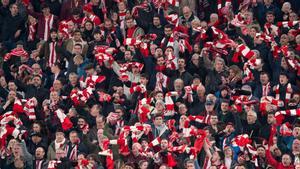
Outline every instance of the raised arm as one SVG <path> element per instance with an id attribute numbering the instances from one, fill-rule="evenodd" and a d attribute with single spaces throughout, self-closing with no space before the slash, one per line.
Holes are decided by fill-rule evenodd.
<path id="1" fill-rule="evenodd" d="M 266 156 L 268 163 L 274 167 L 276 167 L 277 169 L 277 167 L 279 163 L 279 162 L 275 160 L 271 154 L 270 150 L 268 148 L 266 151 Z"/>

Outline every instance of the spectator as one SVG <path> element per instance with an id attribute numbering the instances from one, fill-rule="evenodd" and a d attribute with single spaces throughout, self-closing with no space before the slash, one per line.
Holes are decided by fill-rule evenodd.
<path id="1" fill-rule="evenodd" d="M 28 6 L 28 13 L 34 17 L 37 18 L 38 21 L 37 32 L 38 39 L 41 40 L 47 41 L 50 36 L 50 30 L 53 28 L 57 28 L 58 21 L 57 16 L 54 16 L 50 11 L 49 5 L 45 4 L 41 7 L 42 9 L 42 13 L 38 13 L 34 11 L 33 12 L 32 6 Z"/>
<path id="2" fill-rule="evenodd" d="M 21 35 L 24 33 L 25 29 L 25 22 L 21 16 L 19 14 L 18 6 L 15 4 L 11 4 L 9 8 L 10 11 L 8 15 L 4 18 L 3 19 L 1 35 L 1 42 L 5 44 L 8 49 L 13 49 L 15 46 L 17 41 L 21 39 Z"/>
<path id="3" fill-rule="evenodd" d="M 76 169 L 94 168 L 98 169 L 141 168 L 165 169 L 174 168 L 198 169 L 261 168 L 299 168 L 300 137 L 300 92 L 300 64 L 299 56 L 300 46 L 298 1 L 290 0 L 286 2 L 269 0 L 259 1 L 216 0 L 210 1 L 178 0 L 158 1 L 134 0 L 120 1 L 98 0 L 84 1 L 80 0 L 24 1 L 13 2 L 2 0 L 0 9 L 0 168 L 9 169 L 14 168 L 55 169 L 65 168 Z"/>

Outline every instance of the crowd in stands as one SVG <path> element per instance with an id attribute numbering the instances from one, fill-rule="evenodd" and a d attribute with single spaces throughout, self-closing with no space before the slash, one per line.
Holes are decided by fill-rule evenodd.
<path id="1" fill-rule="evenodd" d="M 252 169 L 300 169 L 300 0 L 1 0 L 0 11 L 0 169 Z"/>

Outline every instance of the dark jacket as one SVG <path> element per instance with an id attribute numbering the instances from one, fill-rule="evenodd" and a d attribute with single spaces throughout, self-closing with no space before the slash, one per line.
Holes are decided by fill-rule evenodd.
<path id="1" fill-rule="evenodd" d="M 68 1 L 63 1 L 60 13 L 60 19 L 62 20 L 66 20 L 71 18 L 72 14 L 72 10 L 77 7 L 77 8 L 82 9 L 82 7 L 84 3 L 84 1 L 79 0 L 78 3 L 78 5 L 76 6 L 74 1 L 76 0 L 66 0 Z"/>
<path id="2" fill-rule="evenodd" d="M 81 142 L 78 144 L 77 153 L 82 153 L 89 154 L 89 152 L 87 146 L 82 142 Z M 69 148 L 68 149 L 67 156 L 69 159 L 71 154 L 73 147 L 74 149 L 74 145 L 71 144 L 71 142 L 68 143 Z"/>
<path id="3" fill-rule="evenodd" d="M 173 90 L 174 88 L 174 81 L 179 78 L 183 80 L 184 84 L 184 86 L 190 85 L 192 81 L 192 77 L 193 78 L 191 74 L 189 72 L 185 71 L 183 73 L 179 73 L 179 71 L 177 70 L 175 71 L 171 71 L 172 73 L 171 79 L 168 87 L 170 89 L 168 90 Z"/>
<path id="4" fill-rule="evenodd" d="M 24 20 L 19 14 L 15 16 L 13 16 L 10 14 L 4 18 L 2 28 L 1 41 L 6 41 L 10 40 L 14 42 L 18 41 L 20 37 L 20 36 L 16 38 L 14 37 L 16 32 L 19 30 L 21 30 L 21 32 L 25 32 L 25 22 Z"/>
<path id="5" fill-rule="evenodd" d="M 161 42 L 164 37 L 165 33 L 164 35 L 164 27 L 162 25 L 158 27 L 155 26 L 151 24 L 149 27 L 148 35 L 149 34 L 156 34 L 157 36 L 157 37 L 153 42 L 154 44 L 159 45 L 160 45 Z"/>
<path id="6" fill-rule="evenodd" d="M 210 71 L 209 71 L 206 77 L 205 86 L 207 94 L 208 93 L 215 93 L 219 88 L 219 87 L 222 83 L 221 77 L 223 77 L 221 76 L 227 77 L 227 72 L 224 71 L 219 73 L 214 70 Z"/>
<path id="7" fill-rule="evenodd" d="M 207 74 L 207 70 L 204 65 L 203 57 L 199 57 L 199 63 L 198 65 L 200 66 L 198 66 L 192 63 L 194 62 L 190 61 L 187 66 L 187 70 L 191 75 L 198 74 L 200 77 L 201 82 L 204 82 Z"/>
<path id="8" fill-rule="evenodd" d="M 33 167 L 34 169 L 38 166 L 36 166 L 38 163 L 38 161 L 41 161 L 42 165 L 41 163 L 41 169 L 48 169 L 48 165 L 49 161 L 45 159 L 41 160 L 36 161 L 38 160 L 33 160 Z"/>

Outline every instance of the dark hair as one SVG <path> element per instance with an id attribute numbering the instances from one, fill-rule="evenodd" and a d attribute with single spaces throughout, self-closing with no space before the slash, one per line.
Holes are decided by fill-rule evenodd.
<path id="1" fill-rule="evenodd" d="M 163 58 L 164 60 L 164 56 L 159 56 L 156 58 L 156 62 L 159 58 Z"/>
<path id="2" fill-rule="evenodd" d="M 89 154 L 89 156 L 88 154 L 86 158 L 89 159 L 91 158 L 92 159 L 98 163 L 100 163 L 100 161 L 97 155 L 95 154 Z"/>
<path id="3" fill-rule="evenodd" d="M 145 73 L 142 73 L 141 76 L 142 77 L 147 79 L 148 81 L 149 79 L 149 75 Z"/>
<path id="4" fill-rule="evenodd" d="M 78 119 L 84 119 L 85 122 L 87 122 L 86 118 L 83 116 L 79 116 Z"/>
<path id="5" fill-rule="evenodd" d="M 269 78 L 269 73 L 264 71 L 263 71 L 259 73 L 261 74 L 259 75 L 267 75 Z"/>
<path id="6" fill-rule="evenodd" d="M 49 8 L 50 10 L 49 4 L 45 3 L 44 2 L 41 6 L 41 9 Z"/>
<path id="7" fill-rule="evenodd" d="M 126 22 L 128 20 L 133 20 L 133 17 L 131 16 L 129 16 L 125 18 Z"/>
<path id="8" fill-rule="evenodd" d="M 92 63 L 88 63 L 85 67 L 84 70 L 94 69 L 94 65 Z"/>
<path id="9" fill-rule="evenodd" d="M 124 53 L 129 51 L 132 56 L 133 54 L 133 53 L 130 49 L 126 49 Z"/>
<path id="10" fill-rule="evenodd" d="M 266 16 L 268 15 L 272 15 L 275 16 L 273 11 L 267 11 Z"/>
<path id="11" fill-rule="evenodd" d="M 185 168 L 188 163 L 193 163 L 194 165 L 194 161 L 189 158 L 188 158 L 184 160 L 184 162 Z"/>
<path id="12" fill-rule="evenodd" d="M 61 62 L 56 62 L 55 61 L 54 66 L 56 66 L 60 69 L 62 69 L 62 67 L 60 63 Z"/>
<path id="13" fill-rule="evenodd" d="M 53 28 L 51 29 L 50 30 L 50 34 L 54 32 L 57 33 L 57 29 Z"/>
<path id="14" fill-rule="evenodd" d="M 74 8 L 72 11 L 72 15 L 80 15 L 81 13 L 80 9 L 78 8 Z"/>
<path id="15" fill-rule="evenodd" d="M 288 79 L 289 77 L 288 76 L 288 72 L 286 71 L 282 71 L 281 70 L 280 75 L 283 75 L 287 77 Z"/>
<path id="16" fill-rule="evenodd" d="M 73 34 L 77 33 L 81 33 L 79 34 L 82 35 L 81 31 L 79 29 L 75 29 L 73 33 Z"/>
<path id="17" fill-rule="evenodd" d="M 167 26 L 166 24 L 164 28 L 167 29 L 173 29 L 175 27 L 173 25 L 169 24 L 167 24 Z"/>
<path id="18" fill-rule="evenodd" d="M 169 48 L 173 50 L 174 52 L 174 48 L 171 46 L 167 46 L 165 50 L 167 50 Z"/>
<path id="19" fill-rule="evenodd" d="M 83 48 L 82 44 L 78 43 L 75 43 L 74 47 L 75 46 L 81 46 L 79 47 Z"/>
<path id="20" fill-rule="evenodd" d="M 84 22 L 84 28 L 87 22 L 88 23 L 92 24 L 93 28 L 94 27 L 94 23 L 90 20 L 88 20 Z"/>
<path id="21" fill-rule="evenodd" d="M 69 137 L 72 133 L 76 133 L 78 137 L 78 131 L 74 129 L 75 130 L 71 130 L 69 134 Z"/>
<path id="22" fill-rule="evenodd" d="M 155 51 L 158 49 L 164 50 L 159 46 L 158 45 L 155 49 Z"/>
<path id="23" fill-rule="evenodd" d="M 155 116 L 153 118 L 154 121 L 157 117 L 162 117 L 163 119 L 163 114 L 159 113 L 160 114 L 155 114 Z"/>
<path id="24" fill-rule="evenodd" d="M 40 78 L 42 81 L 42 77 L 39 75 L 33 75 L 32 78 L 33 79 L 36 77 Z"/>
<path id="25" fill-rule="evenodd" d="M 221 103 L 228 103 L 229 105 L 230 101 L 231 100 L 224 99 L 220 99 L 221 101 Z"/>
<path id="26" fill-rule="evenodd" d="M 266 148 L 262 145 L 258 145 L 257 147 L 258 148 L 256 149 L 261 148 L 265 149 Z"/>
<path id="27" fill-rule="evenodd" d="M 155 13 L 153 17 L 154 19 L 154 17 L 159 18 L 161 17 L 156 13 Z"/>

